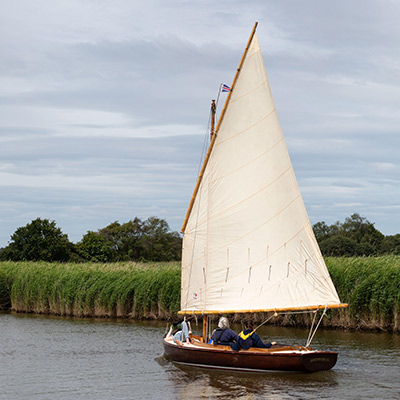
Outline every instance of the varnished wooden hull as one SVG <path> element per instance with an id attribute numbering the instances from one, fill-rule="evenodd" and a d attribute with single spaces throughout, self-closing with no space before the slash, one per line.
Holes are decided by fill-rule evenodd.
<path id="1" fill-rule="evenodd" d="M 196 342 L 192 345 L 178 345 L 169 340 L 164 339 L 163 343 L 165 355 L 173 361 L 188 364 L 205 367 L 224 369 L 253 370 L 261 370 L 300 371 L 311 372 L 327 370 L 331 369 L 336 363 L 338 353 L 325 351 L 298 351 L 295 346 L 290 346 L 274 349 L 257 349 L 253 348 L 245 351 L 232 351 L 228 346 L 214 346 Z"/>

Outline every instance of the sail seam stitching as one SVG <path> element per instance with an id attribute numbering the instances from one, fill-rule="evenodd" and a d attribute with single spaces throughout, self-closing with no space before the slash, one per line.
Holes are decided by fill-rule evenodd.
<path id="1" fill-rule="evenodd" d="M 253 198 L 262 192 L 267 189 L 275 183 L 283 176 L 287 173 L 292 169 L 290 164 L 290 166 L 286 168 L 283 172 L 270 182 L 266 185 L 251 195 L 245 198 L 229 207 L 226 208 L 218 213 L 213 214 L 212 217 L 214 218 L 219 216 L 224 213 Z M 199 223 L 194 226 L 191 230 L 195 230 L 196 229 L 207 221 L 207 216 L 206 219 L 204 219 Z M 270 218 L 274 218 L 276 216 L 274 216 Z"/>
<path id="2" fill-rule="evenodd" d="M 220 177 L 215 179 L 210 182 L 214 183 L 220 180 L 237 172 L 244 168 L 248 167 L 248 166 L 262 158 L 266 155 L 282 142 L 285 140 L 282 136 L 281 139 L 274 144 L 268 149 L 264 152 L 250 161 L 244 164 L 230 172 Z"/>
<path id="3" fill-rule="evenodd" d="M 223 248 L 227 247 L 240 240 L 244 238 L 252 233 L 256 231 L 263 226 L 268 223 L 275 218 L 289 207 L 299 198 L 301 198 L 301 194 L 299 193 L 296 197 L 274 215 L 264 222 L 246 233 L 230 242 L 223 245 L 209 252 L 209 254 L 212 254 L 218 251 L 222 248 Z M 198 258 L 193 261 L 197 262 L 199 258 Z"/>
<path id="4" fill-rule="evenodd" d="M 230 102 L 231 104 L 237 101 L 246 97 L 259 89 L 263 86 L 266 85 L 268 86 L 268 81 L 266 78 L 265 80 L 258 85 L 258 86 L 244 94 L 238 97 L 231 100 Z"/>
<path id="5" fill-rule="evenodd" d="M 232 136 L 223 140 L 217 141 L 217 143 L 215 143 L 215 148 L 222 144 L 223 144 L 243 134 L 252 129 L 259 124 L 267 119 L 275 112 L 276 112 L 276 108 L 274 107 L 272 111 L 271 111 L 262 118 L 256 122 L 252 125 L 241 131 L 240 131 Z M 220 137 L 219 135 L 217 138 Z"/>

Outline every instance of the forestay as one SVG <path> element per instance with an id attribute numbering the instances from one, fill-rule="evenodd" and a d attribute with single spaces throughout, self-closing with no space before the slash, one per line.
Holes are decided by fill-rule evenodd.
<path id="1" fill-rule="evenodd" d="M 225 112 L 212 145 L 204 171 L 185 225 L 183 243 L 181 311 L 187 313 L 235 312 L 314 308 L 323 306 L 340 307 L 340 301 L 317 244 L 294 174 L 270 89 L 258 40 L 254 33 L 225 107 Z"/>

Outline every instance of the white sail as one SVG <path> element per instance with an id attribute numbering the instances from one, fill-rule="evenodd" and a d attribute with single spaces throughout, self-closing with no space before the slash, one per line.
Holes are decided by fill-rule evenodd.
<path id="1" fill-rule="evenodd" d="M 340 301 L 326 267 L 310 224 L 292 167 L 271 93 L 257 37 L 254 34 L 233 87 L 208 160 L 184 229 L 182 269 L 181 312 L 235 312 L 292 309 L 304 309 L 327 305 L 332 306 L 339 305 Z"/>

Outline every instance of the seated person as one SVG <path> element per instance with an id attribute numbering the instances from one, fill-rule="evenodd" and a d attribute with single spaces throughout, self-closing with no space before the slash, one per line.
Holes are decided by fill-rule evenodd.
<path id="1" fill-rule="evenodd" d="M 166 337 L 167 339 L 171 337 L 172 335 L 172 338 L 175 343 L 180 342 L 185 343 L 191 343 L 190 340 L 190 334 L 192 333 L 190 323 L 189 321 L 184 320 L 183 322 L 179 324 L 175 324 L 171 325 L 170 329 Z"/>
<path id="2" fill-rule="evenodd" d="M 245 350 L 249 349 L 250 347 L 263 348 L 269 348 L 277 342 L 267 343 L 263 343 L 260 337 L 256 334 L 251 321 L 244 321 L 244 328 L 242 332 L 238 336 L 239 338 L 238 343 L 241 348 Z"/>
<path id="3" fill-rule="evenodd" d="M 239 350 L 239 346 L 238 344 L 239 338 L 237 334 L 233 330 L 229 329 L 229 320 L 225 317 L 220 317 L 218 324 L 218 328 L 213 332 L 211 340 L 214 345 L 228 345 L 234 350 Z"/>

